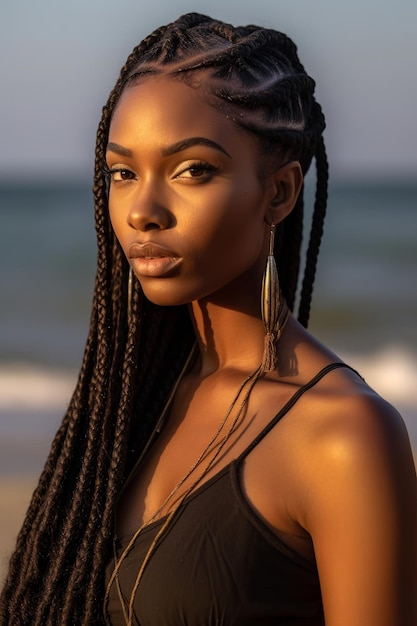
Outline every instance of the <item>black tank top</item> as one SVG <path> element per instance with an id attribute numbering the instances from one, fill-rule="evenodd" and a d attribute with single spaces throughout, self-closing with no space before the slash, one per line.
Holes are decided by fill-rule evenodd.
<path id="1" fill-rule="evenodd" d="M 301 387 L 241 455 L 204 483 L 185 499 L 167 534 L 154 553 L 146 567 L 135 597 L 133 623 L 138 626 L 325 626 L 317 567 L 286 546 L 252 509 L 241 489 L 239 474 L 243 460 L 289 410 L 303 394 L 334 368 L 348 366 L 342 363 L 334 363 L 322 369 L 309 383 Z M 119 571 L 120 588 L 127 605 L 139 569 L 152 542 L 166 518 L 162 518 L 150 524 L 142 531 Z M 111 589 L 106 613 L 112 626 L 126 626 L 115 583 Z M 110 578 L 114 565 L 114 560 L 107 567 L 106 580 Z M 128 541 L 118 540 L 119 555 Z"/>

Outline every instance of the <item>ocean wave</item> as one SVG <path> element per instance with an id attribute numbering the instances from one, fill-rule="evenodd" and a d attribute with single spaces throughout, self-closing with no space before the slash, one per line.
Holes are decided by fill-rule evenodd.
<path id="1" fill-rule="evenodd" d="M 41 469 L 49 448 L 51 440 L 59 425 L 72 394 L 77 378 L 77 372 L 33 365 L 28 363 L 12 364 L 2 363 L 0 367 L 0 475 L 37 474 Z M 404 418 L 417 459 L 417 355 L 403 346 L 391 345 L 377 352 L 360 354 L 356 353 L 340 355 L 345 361 L 358 370 L 370 386 L 395 406 Z"/>
<path id="2" fill-rule="evenodd" d="M 77 378 L 77 372 L 72 370 L 63 370 L 24 363 L 16 364 L 9 364 L 5 363 L 0 366 L 0 410 L 56 410 L 66 406 L 71 397 Z M 413 405 L 417 408 L 417 354 L 401 345 L 391 345 L 371 353 L 344 353 L 339 355 L 363 376 L 368 384 L 389 401 L 394 403 L 399 402 Z"/>
<path id="3" fill-rule="evenodd" d="M 358 371 L 365 379 L 368 384 L 378 393 L 393 404 L 400 403 L 405 403 L 412 406 L 417 410 L 417 355 L 403 346 L 392 344 L 372 353 L 366 354 L 343 354 L 343 359 Z"/>
<path id="4" fill-rule="evenodd" d="M 10 410 L 14 412 L 18 410 L 26 412 L 31 410 L 35 411 L 46 410 L 50 411 L 61 410 L 69 403 L 75 384 L 77 375 L 74 371 L 60 370 L 24 363 L 14 364 L 1 364 L 0 369 L 0 410 L 5 411 Z"/>

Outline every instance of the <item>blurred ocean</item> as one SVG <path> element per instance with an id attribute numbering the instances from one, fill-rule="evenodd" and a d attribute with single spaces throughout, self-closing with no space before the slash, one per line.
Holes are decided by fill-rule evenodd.
<path id="1" fill-rule="evenodd" d="M 53 435 L 58 426 L 74 386 L 87 334 L 95 269 L 95 238 L 91 192 L 88 185 L 75 184 L 51 186 L 0 186 L 0 475 L 34 475 L 40 470 Z M 382 182 L 336 185 L 331 188 L 328 213 L 318 268 L 310 328 L 315 335 L 359 370 L 375 389 L 400 409 L 407 423 L 414 448 L 417 448 L 417 186 Z"/>

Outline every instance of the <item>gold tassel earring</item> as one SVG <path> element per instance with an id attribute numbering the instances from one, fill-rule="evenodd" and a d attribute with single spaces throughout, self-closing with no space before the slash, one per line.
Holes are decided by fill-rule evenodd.
<path id="1" fill-rule="evenodd" d="M 261 367 L 263 372 L 268 372 L 272 371 L 276 368 L 277 360 L 276 345 L 289 316 L 289 310 L 287 305 L 280 292 L 278 273 L 274 256 L 275 224 L 271 224 L 270 229 L 269 249 L 266 266 L 262 282 L 261 299 L 261 310 L 262 318 L 265 330 L 264 349 L 264 353 Z"/>

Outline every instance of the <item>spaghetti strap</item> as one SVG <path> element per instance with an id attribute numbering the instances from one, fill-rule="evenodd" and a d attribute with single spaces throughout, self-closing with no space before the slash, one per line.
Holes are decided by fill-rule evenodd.
<path id="1" fill-rule="evenodd" d="M 286 414 L 296 403 L 303 394 L 314 386 L 332 370 L 343 367 L 349 369 L 363 379 L 361 375 L 353 368 L 347 364 L 342 362 L 335 362 L 326 366 L 321 370 L 309 381 L 298 389 L 275 416 L 237 458 L 238 465 L 256 446 Z"/>

